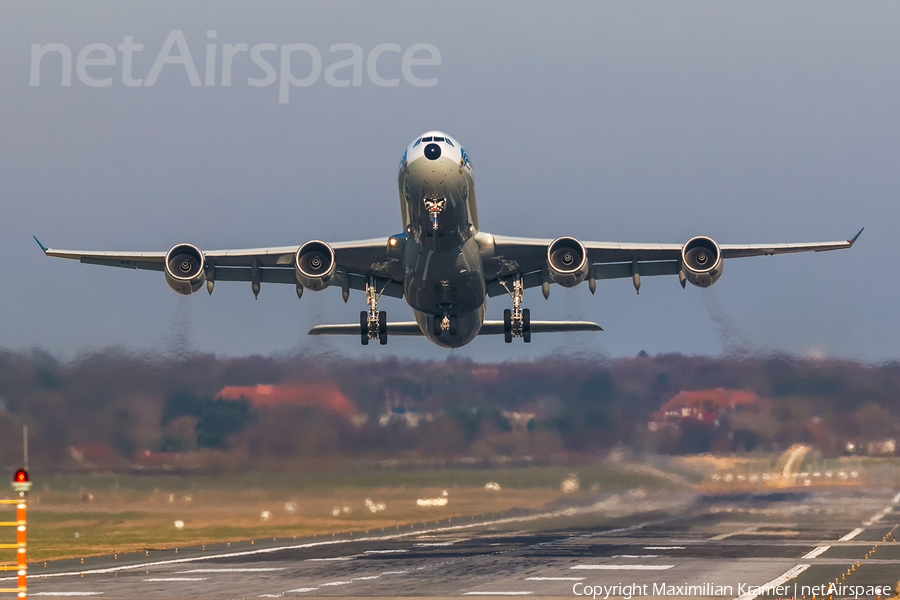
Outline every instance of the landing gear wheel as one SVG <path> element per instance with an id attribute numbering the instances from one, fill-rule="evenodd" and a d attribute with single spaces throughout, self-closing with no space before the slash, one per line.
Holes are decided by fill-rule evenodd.
<path id="1" fill-rule="evenodd" d="M 503 322 L 504 326 L 504 339 L 506 343 L 512 343 L 512 313 L 511 309 L 505 309 Z"/>
<path id="2" fill-rule="evenodd" d="M 522 310 L 522 316 L 523 322 L 522 329 L 523 339 L 525 343 L 530 343 L 531 339 L 530 318 L 530 309 L 526 308 Z"/>
<path id="3" fill-rule="evenodd" d="M 388 341 L 387 330 L 387 320 L 385 311 L 381 311 L 378 313 L 379 321 L 379 333 L 378 337 L 380 345 L 386 345 Z"/>
<path id="4" fill-rule="evenodd" d="M 360 325 L 361 341 L 362 345 L 368 345 L 369 340 L 368 333 L 368 313 L 365 311 L 360 311 Z"/>
<path id="5" fill-rule="evenodd" d="M 436 315 L 433 320 L 433 332 L 436 337 L 440 337 L 443 333 L 441 325 L 442 318 Z"/>
<path id="6" fill-rule="evenodd" d="M 449 324 L 449 334 L 452 336 L 456 336 L 458 333 L 458 316 L 450 316 L 449 319 L 450 323 Z"/>

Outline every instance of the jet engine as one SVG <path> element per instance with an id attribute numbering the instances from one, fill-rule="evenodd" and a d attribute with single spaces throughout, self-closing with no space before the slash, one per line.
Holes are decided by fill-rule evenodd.
<path id="1" fill-rule="evenodd" d="M 297 282 L 307 288 L 314 291 L 323 290 L 331 284 L 335 274 L 336 265 L 335 260 L 335 254 L 331 246 L 324 242 L 318 241 L 310 241 L 301 246 L 296 253 L 294 263 Z"/>
<path id="2" fill-rule="evenodd" d="M 180 244 L 173 247 L 167 254 L 165 258 L 165 275 L 168 285 L 179 294 L 188 295 L 195 293 L 202 287 L 206 279 L 206 262 L 203 253 L 196 247 L 190 244 Z"/>
<path id="3" fill-rule="evenodd" d="M 698 236 L 691 239 L 683 246 L 681 255 L 684 275 L 687 281 L 696 286 L 705 288 L 714 284 L 721 276 L 723 269 L 722 253 L 718 245 L 713 239 L 703 236 Z"/>
<path id="4" fill-rule="evenodd" d="M 579 284 L 587 277 L 590 267 L 590 263 L 586 249 L 582 243 L 575 238 L 565 237 L 560 237 L 550 244 L 547 251 L 547 260 L 550 279 L 554 282 L 565 287 L 573 287 Z"/>

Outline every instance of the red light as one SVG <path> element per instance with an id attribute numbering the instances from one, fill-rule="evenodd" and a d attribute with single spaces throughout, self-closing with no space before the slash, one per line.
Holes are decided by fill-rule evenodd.
<path id="1" fill-rule="evenodd" d="M 29 475 L 27 471 L 23 469 L 19 469 L 15 474 L 14 478 L 14 482 L 19 483 L 25 483 L 30 481 Z"/>

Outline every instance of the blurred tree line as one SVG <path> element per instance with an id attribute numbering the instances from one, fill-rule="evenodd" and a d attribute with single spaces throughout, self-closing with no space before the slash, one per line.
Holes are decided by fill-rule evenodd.
<path id="1" fill-rule="evenodd" d="M 207 465 L 246 466 L 303 459 L 533 456 L 538 458 L 601 451 L 618 445 L 655 453 L 777 451 L 797 442 L 812 444 L 828 456 L 843 453 L 849 440 L 863 448 L 867 442 L 900 436 L 900 363 L 873 364 L 782 356 L 717 358 L 671 354 L 611 360 L 599 357 L 556 356 L 531 362 L 478 363 L 456 358 L 435 362 L 391 358 L 359 361 L 318 355 L 230 358 L 196 354 L 175 360 L 108 350 L 64 362 L 38 350 L 28 353 L 0 352 L 0 459 L 9 466 L 19 463 L 21 424 L 30 425 L 32 463 L 43 469 L 79 468 L 92 463 L 113 467 L 128 467 L 150 455 L 204 456 Z M 724 414 L 712 425 L 684 423 L 659 433 L 647 427 L 660 407 L 680 391 L 720 388 L 753 392 L 759 401 Z M 354 407 L 355 416 L 309 403 L 257 405 L 251 399 L 225 400 L 218 395 L 227 386 L 324 384 L 335 385 Z"/>

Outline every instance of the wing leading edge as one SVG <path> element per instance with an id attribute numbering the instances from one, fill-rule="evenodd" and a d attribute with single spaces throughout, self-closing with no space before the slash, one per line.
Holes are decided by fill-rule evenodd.
<path id="1" fill-rule="evenodd" d="M 202 252 L 207 263 L 208 277 L 215 281 L 233 281 L 252 282 L 254 278 L 253 270 L 258 269 L 260 283 L 297 284 L 293 262 L 300 245 L 279 247 L 215 250 Z M 401 281 L 395 280 L 397 261 L 387 256 L 388 238 L 371 239 L 330 244 L 335 254 L 336 269 L 335 286 L 350 289 L 364 290 L 367 277 L 376 277 L 384 295 L 400 298 L 404 295 Z M 36 241 L 46 256 L 76 260 L 85 264 L 164 272 L 167 252 L 119 252 L 64 250 L 47 247 L 35 237 Z"/>
<path id="2" fill-rule="evenodd" d="M 600 242 L 583 242 L 590 262 L 590 278 L 597 280 L 604 279 L 631 278 L 638 272 L 641 276 L 676 275 L 681 269 L 682 244 L 656 244 Z M 500 281 L 515 275 L 521 275 L 525 288 L 541 286 L 546 280 L 547 250 L 554 240 L 547 239 L 489 236 L 492 256 L 488 259 L 486 267 L 489 295 L 494 296 L 508 293 Z M 719 244 L 723 259 L 806 252 L 818 252 L 852 248 L 864 229 L 848 240 L 806 243 L 750 244 Z"/>

